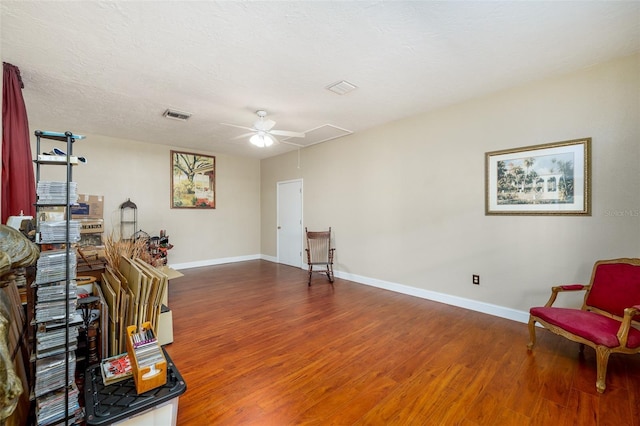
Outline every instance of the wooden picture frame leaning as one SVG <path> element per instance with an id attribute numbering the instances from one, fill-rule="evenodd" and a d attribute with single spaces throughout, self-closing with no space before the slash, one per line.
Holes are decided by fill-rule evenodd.
<path id="1" fill-rule="evenodd" d="M 171 169 L 170 204 L 171 208 L 202 209 L 216 209 L 215 194 L 215 156 L 211 156 L 200 154 L 176 151 L 171 150 Z"/>
<path id="2" fill-rule="evenodd" d="M 485 215 L 591 215 L 591 138 L 571 140 L 485 153 Z"/>

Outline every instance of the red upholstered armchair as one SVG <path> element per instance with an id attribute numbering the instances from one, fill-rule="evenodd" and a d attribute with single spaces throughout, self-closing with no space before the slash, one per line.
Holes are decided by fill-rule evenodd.
<path id="1" fill-rule="evenodd" d="M 529 331 L 531 340 L 527 347 L 531 352 L 536 340 L 536 321 L 552 332 L 573 341 L 580 343 L 580 352 L 584 351 L 584 344 L 594 348 L 596 353 L 597 367 L 596 387 L 598 392 L 604 392 L 606 385 L 606 373 L 609 355 L 613 353 L 640 354 L 640 259 L 621 258 L 610 260 L 602 260 L 595 263 L 589 285 L 574 284 L 553 287 L 551 297 L 544 307 L 535 307 L 530 309 Z M 585 291 L 583 306 L 579 309 L 552 307 L 558 293 L 565 291 Z"/>

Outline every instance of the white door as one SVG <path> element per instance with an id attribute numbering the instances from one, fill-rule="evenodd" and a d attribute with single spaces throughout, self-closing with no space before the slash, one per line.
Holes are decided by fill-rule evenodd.
<path id="1" fill-rule="evenodd" d="M 302 251 L 303 232 L 302 227 L 302 180 L 292 180 L 277 183 L 277 254 L 278 262 L 292 266 L 301 267 L 303 262 Z"/>

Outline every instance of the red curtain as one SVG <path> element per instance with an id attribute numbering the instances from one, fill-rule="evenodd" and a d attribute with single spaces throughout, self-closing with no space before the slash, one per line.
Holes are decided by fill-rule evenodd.
<path id="1" fill-rule="evenodd" d="M 3 62 L 2 127 L 2 162 L 1 223 L 5 224 L 9 216 L 16 216 L 22 212 L 26 215 L 35 215 L 35 182 L 27 114 L 22 92 L 23 85 L 18 67 Z"/>

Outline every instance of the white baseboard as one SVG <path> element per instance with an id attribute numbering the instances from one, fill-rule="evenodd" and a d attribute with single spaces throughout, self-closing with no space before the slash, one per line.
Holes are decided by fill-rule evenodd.
<path id="1" fill-rule="evenodd" d="M 339 278 L 395 292 L 463 308 L 523 323 L 527 323 L 529 319 L 529 313 L 501 306 L 437 292 L 405 285 L 338 271 L 334 271 L 334 275 Z M 244 256 L 225 258 L 175 264 L 169 265 L 174 269 L 178 270 L 229 263 L 260 259 L 272 262 L 277 264 L 277 258 L 272 256 L 262 255 L 249 255 Z M 306 264 L 301 269 L 306 270 Z"/>
<path id="2" fill-rule="evenodd" d="M 261 259 L 261 255 L 249 255 L 245 256 L 232 257 L 226 258 L 214 259 L 174 264 L 168 265 L 172 268 L 177 270 L 195 268 L 200 267 L 217 265 L 229 263 L 233 263 L 246 261 L 253 260 Z"/>
<path id="3" fill-rule="evenodd" d="M 338 271 L 333 271 L 336 277 L 363 284 L 429 300 L 467 309 L 523 323 L 527 323 L 529 319 L 529 313 L 501 306 L 437 292 L 396 283 L 381 280 Z"/>
<path id="4" fill-rule="evenodd" d="M 277 257 L 273 256 L 268 256 L 263 254 L 259 257 L 263 260 L 269 261 L 274 263 L 278 263 Z"/>

